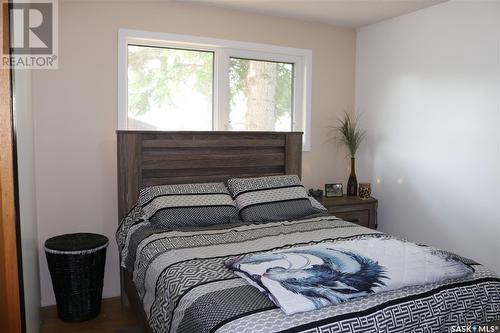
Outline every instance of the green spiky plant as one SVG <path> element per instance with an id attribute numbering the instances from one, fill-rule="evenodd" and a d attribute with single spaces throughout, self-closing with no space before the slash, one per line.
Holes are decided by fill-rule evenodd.
<path id="1" fill-rule="evenodd" d="M 359 128 L 358 117 L 349 112 L 345 112 L 343 117 L 338 119 L 337 125 L 333 127 L 333 129 L 336 135 L 335 136 L 336 141 L 341 144 L 346 146 L 349 152 L 351 158 L 355 158 L 356 153 L 362 142 L 365 138 L 365 132 Z"/>

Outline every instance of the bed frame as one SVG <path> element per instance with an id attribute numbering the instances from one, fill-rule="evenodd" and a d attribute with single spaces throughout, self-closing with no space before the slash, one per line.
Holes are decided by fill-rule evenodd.
<path id="1" fill-rule="evenodd" d="M 118 173 L 118 213 L 120 222 L 136 203 L 141 189 L 148 186 L 167 184 L 214 182 L 226 182 L 229 178 L 295 174 L 301 177 L 302 153 L 302 132 L 172 132 L 150 131 L 126 131 L 118 130 L 117 135 Z M 139 316 L 146 331 L 150 332 L 146 317 L 130 275 L 121 267 L 121 287 L 122 305 L 131 305 Z"/>

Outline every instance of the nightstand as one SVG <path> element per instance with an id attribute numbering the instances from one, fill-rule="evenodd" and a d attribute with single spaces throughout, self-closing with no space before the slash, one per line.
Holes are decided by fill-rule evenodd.
<path id="1" fill-rule="evenodd" d="M 366 200 L 363 200 L 356 196 L 345 196 L 341 197 L 323 197 L 321 202 L 328 210 L 332 214 L 344 220 L 355 223 L 368 228 L 375 229 L 377 228 L 377 209 L 378 201 L 372 197 Z"/>

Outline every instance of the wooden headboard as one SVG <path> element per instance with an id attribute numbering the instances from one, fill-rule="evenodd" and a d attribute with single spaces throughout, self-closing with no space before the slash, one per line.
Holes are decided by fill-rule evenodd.
<path id="1" fill-rule="evenodd" d="M 224 182 L 231 178 L 292 174 L 301 175 L 302 139 L 302 132 L 172 132 L 119 130 L 117 134 L 118 156 L 118 208 L 120 221 L 136 203 L 141 189 L 148 186 L 166 184 L 196 183 L 209 182 Z"/>

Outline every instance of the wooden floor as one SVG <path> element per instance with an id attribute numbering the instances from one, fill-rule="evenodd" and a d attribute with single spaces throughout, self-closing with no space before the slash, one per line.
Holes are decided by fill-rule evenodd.
<path id="1" fill-rule="evenodd" d="M 57 315 L 57 311 L 55 306 L 46 307 L 42 308 L 40 316 L 41 324 L 40 333 L 92 333 L 96 332 L 103 333 L 135 333 L 142 332 L 139 328 L 138 322 L 132 309 L 121 307 L 120 297 L 110 298 L 102 300 L 101 313 L 95 319 L 79 323 L 66 323 L 60 320 Z"/>

